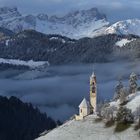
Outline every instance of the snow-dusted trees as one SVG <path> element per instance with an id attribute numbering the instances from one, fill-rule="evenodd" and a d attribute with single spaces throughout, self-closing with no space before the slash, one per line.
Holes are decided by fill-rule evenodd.
<path id="1" fill-rule="evenodd" d="M 121 89 L 123 88 L 123 85 L 121 80 L 119 80 L 117 86 L 116 84 L 114 97 L 113 99 L 116 100 L 120 98 Z"/>
<path id="2" fill-rule="evenodd" d="M 120 91 L 120 95 L 119 100 L 120 98 L 120 104 L 125 104 L 127 102 L 127 98 L 126 98 L 128 94 L 127 88 L 122 88 Z"/>
<path id="3" fill-rule="evenodd" d="M 135 93 L 137 90 L 137 76 L 134 72 L 132 73 L 131 74 L 129 80 L 129 93 L 132 94 L 130 93 Z"/>
<path id="4" fill-rule="evenodd" d="M 101 112 L 101 115 L 104 119 L 109 120 L 114 120 L 115 115 L 117 111 L 117 108 L 113 106 L 109 106 L 104 108 L 103 108 Z"/>
<path id="5" fill-rule="evenodd" d="M 139 105 L 136 109 L 135 113 L 134 111 L 135 119 L 140 119 L 140 107 Z"/>
<path id="6" fill-rule="evenodd" d="M 123 107 L 121 106 L 118 111 L 116 117 L 116 121 L 120 123 L 125 123 L 123 124 L 132 123 L 134 121 L 134 117 L 130 109 L 129 109 L 125 107 Z"/>
<path id="7" fill-rule="evenodd" d="M 137 125 L 136 123 L 135 130 L 136 130 L 140 128 L 140 107 L 139 105 L 136 109 L 135 114 L 134 112 L 135 120 L 137 120 Z"/>

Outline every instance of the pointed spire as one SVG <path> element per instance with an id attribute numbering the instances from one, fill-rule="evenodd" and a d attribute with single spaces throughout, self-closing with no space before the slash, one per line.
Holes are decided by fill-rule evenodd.
<path id="1" fill-rule="evenodd" d="M 94 70 L 92 73 L 92 77 L 96 77 L 95 72 Z"/>
<path id="2" fill-rule="evenodd" d="M 93 71 L 91 77 L 96 77 L 95 72 L 95 68 L 93 64 Z"/>

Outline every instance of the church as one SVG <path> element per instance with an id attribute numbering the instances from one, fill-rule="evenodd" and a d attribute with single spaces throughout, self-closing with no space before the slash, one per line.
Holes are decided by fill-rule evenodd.
<path id="1" fill-rule="evenodd" d="M 97 85 L 96 76 L 94 72 L 93 72 L 91 76 L 90 77 L 90 91 L 89 96 L 90 98 L 88 102 L 85 98 L 84 98 L 80 104 L 79 107 L 79 115 L 75 115 L 75 119 L 77 120 L 81 120 L 85 117 L 91 114 L 96 114 L 97 110 Z"/>

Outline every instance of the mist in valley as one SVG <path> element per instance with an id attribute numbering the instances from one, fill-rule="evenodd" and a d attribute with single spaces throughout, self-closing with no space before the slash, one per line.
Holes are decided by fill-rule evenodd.
<path id="1" fill-rule="evenodd" d="M 5 96 L 15 96 L 19 97 L 22 101 L 27 102 L 31 102 L 35 106 L 39 107 L 42 112 L 47 112 L 48 116 L 50 116 L 57 120 L 58 119 L 64 121 L 70 118 L 70 117 L 78 112 L 78 106 L 83 98 L 84 97 L 89 98 L 89 78 L 93 71 L 93 64 L 80 64 L 78 65 L 56 66 L 51 66 L 45 69 L 40 70 L 22 71 L 13 70 L 1 71 L 0 76 L 0 95 Z M 139 75 L 140 73 L 140 66 L 138 61 L 136 62 L 120 62 L 110 63 L 94 64 L 94 67 L 97 78 L 98 90 L 98 96 L 100 100 L 109 100 L 113 98 L 114 92 L 114 88 L 117 83 L 117 81 L 121 76 L 126 86 L 128 85 L 128 79 L 131 72 L 134 72 Z"/>

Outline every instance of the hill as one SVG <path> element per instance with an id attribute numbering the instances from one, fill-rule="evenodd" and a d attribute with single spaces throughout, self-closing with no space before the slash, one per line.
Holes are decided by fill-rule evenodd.
<path id="1" fill-rule="evenodd" d="M 109 62 L 115 60 L 117 60 L 123 58 L 127 58 L 129 61 L 131 55 L 134 55 L 140 51 L 138 51 L 132 54 L 130 50 L 125 47 L 126 50 L 124 52 L 124 47 L 120 47 L 117 43 L 123 39 L 128 40 L 127 42 L 121 44 L 127 46 L 128 43 L 135 42 L 139 37 L 132 35 L 117 35 L 113 34 L 105 35 L 94 38 L 84 38 L 77 40 L 71 39 L 63 36 L 57 35 L 47 35 L 37 32 L 33 30 L 27 30 L 25 31 L 24 31 L 14 35 L 8 39 L 6 39 L 2 41 L 0 41 L 0 58 L 9 59 L 17 59 L 27 61 L 31 60 L 36 61 L 48 61 L 51 65 L 79 63 L 83 63 L 104 62 Z M 135 51 L 135 46 L 133 46 L 133 50 Z"/>
<path id="2" fill-rule="evenodd" d="M 32 140 L 39 136 L 39 133 L 43 132 L 44 130 L 48 130 L 52 129 L 56 127 L 56 124 L 54 120 L 49 117 L 45 114 L 40 113 L 40 111 L 36 108 L 35 108 L 30 104 L 24 103 L 17 98 L 15 97 L 10 97 L 9 99 L 5 97 L 0 96 L 0 139 L 3 140 Z"/>
<path id="3" fill-rule="evenodd" d="M 37 139 L 35 140 L 65 140 L 65 139 L 69 140 L 73 139 L 78 140 L 117 140 L 125 140 L 129 139 L 134 140 L 139 140 L 140 132 L 134 130 L 135 124 L 132 124 L 131 126 L 124 130 L 120 132 L 118 132 L 115 130 L 116 126 L 116 124 L 111 125 L 109 126 L 105 125 L 105 119 L 104 121 L 97 119 L 99 118 L 95 115 L 91 115 L 86 117 L 81 121 L 71 120 L 67 122 L 61 126 L 44 135 L 41 136 Z M 140 100 L 140 92 L 128 96 L 128 102 L 125 106 L 129 109 L 131 109 L 133 114 L 136 112 L 137 107 L 139 107 L 140 105 L 139 98 Z M 110 107 L 119 107 L 119 100 L 111 102 L 109 104 Z"/>

